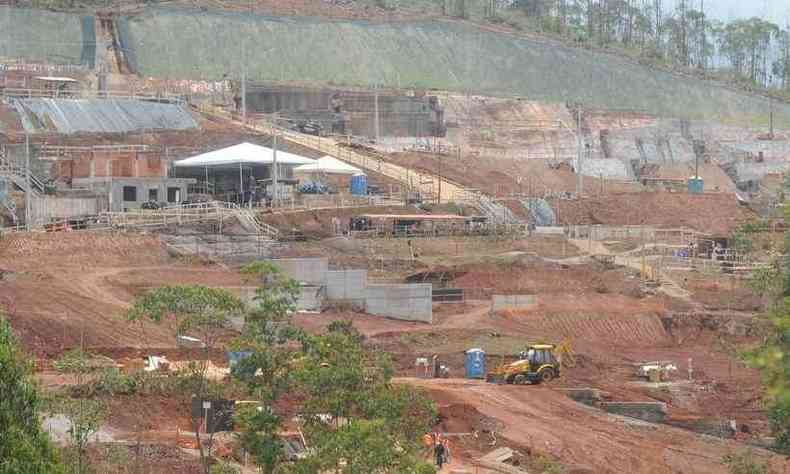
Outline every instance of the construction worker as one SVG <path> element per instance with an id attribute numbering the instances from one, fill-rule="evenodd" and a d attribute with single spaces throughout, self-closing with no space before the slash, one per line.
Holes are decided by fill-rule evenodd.
<path id="1" fill-rule="evenodd" d="M 443 447 L 444 455 L 444 462 L 449 464 L 450 462 L 451 455 L 450 444 L 448 438 L 444 437 L 441 442 Z"/>
<path id="2" fill-rule="evenodd" d="M 436 464 L 441 471 L 443 465 L 445 462 L 445 448 L 441 441 L 437 441 L 434 448 L 434 452 L 436 459 Z"/>

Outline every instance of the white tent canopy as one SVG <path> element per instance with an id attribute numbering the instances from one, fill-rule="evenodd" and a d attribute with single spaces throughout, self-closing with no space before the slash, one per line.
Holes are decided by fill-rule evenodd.
<path id="1" fill-rule="evenodd" d="M 315 161 L 314 163 L 302 165 L 294 168 L 294 172 L 299 172 L 303 173 L 308 172 L 320 172 L 330 174 L 345 174 L 349 175 L 364 174 L 362 170 L 328 155 Z"/>
<path id="2" fill-rule="evenodd" d="M 174 161 L 174 167 L 205 167 L 250 164 L 272 164 L 274 160 L 274 150 L 269 148 L 245 142 L 240 144 L 187 158 L 182 160 Z M 309 165 L 315 163 L 315 160 L 298 155 L 277 150 L 277 165 Z"/>

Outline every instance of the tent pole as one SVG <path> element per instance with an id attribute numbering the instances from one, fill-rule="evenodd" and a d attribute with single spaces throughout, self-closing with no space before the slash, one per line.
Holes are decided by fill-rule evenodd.
<path id="1" fill-rule="evenodd" d="M 243 173 L 242 164 L 240 161 L 239 166 L 240 190 L 239 192 L 240 196 L 240 203 L 239 201 L 240 207 L 243 203 Z"/>

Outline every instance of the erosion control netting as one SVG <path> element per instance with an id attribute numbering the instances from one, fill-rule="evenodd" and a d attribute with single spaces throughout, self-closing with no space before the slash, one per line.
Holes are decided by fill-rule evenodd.
<path id="1" fill-rule="evenodd" d="M 20 116 L 23 126 L 27 132 L 55 132 L 69 134 L 84 132 L 93 133 L 122 133 L 145 129 L 178 130 L 197 128 L 197 122 L 183 106 L 128 99 L 43 99 L 15 99 L 13 104 Z"/>
<path id="2" fill-rule="evenodd" d="M 393 87 L 411 87 L 477 91 L 483 93 L 521 95 L 531 99 L 555 102 L 580 101 L 589 106 L 639 109 L 666 115 L 717 118 L 724 120 L 746 122 L 761 120 L 768 114 L 768 100 L 647 68 L 615 56 L 566 47 L 544 41 L 485 31 L 467 23 L 436 21 L 379 24 L 362 21 L 330 21 L 313 18 L 278 18 L 231 13 L 190 11 L 165 8 L 152 8 L 140 16 L 121 18 L 119 26 L 122 46 L 127 49 L 133 68 L 140 74 L 158 77 L 219 79 L 225 76 L 240 78 L 243 50 L 249 79 L 363 85 L 379 83 Z M 790 106 L 776 106 L 781 121 L 790 122 Z"/>
<path id="3" fill-rule="evenodd" d="M 0 58 L 24 59 L 34 61 L 44 61 L 56 64 L 80 64 L 93 67 L 95 60 L 95 52 L 96 36 L 93 16 L 87 16 L 28 9 L 20 9 L 0 6 Z"/>

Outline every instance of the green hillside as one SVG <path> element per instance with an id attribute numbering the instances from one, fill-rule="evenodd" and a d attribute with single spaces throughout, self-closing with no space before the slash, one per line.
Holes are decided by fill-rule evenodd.
<path id="1" fill-rule="evenodd" d="M 28 60 L 41 61 L 57 64 L 84 64 L 92 67 L 95 59 L 95 30 L 93 17 L 73 14 L 27 9 L 20 9 L 0 6 L 0 58 L 24 58 Z"/>
<path id="2" fill-rule="evenodd" d="M 442 21 L 379 24 L 360 21 L 332 21 L 310 18 L 251 17 L 228 13 L 202 13 L 152 8 L 146 14 L 121 20 L 121 36 L 134 67 L 143 75 L 176 78 L 218 79 L 224 76 L 240 78 L 242 50 L 245 42 L 249 78 L 256 80 L 301 81 L 349 85 L 368 85 L 379 83 L 393 87 L 432 88 L 493 94 L 516 95 L 543 101 L 580 101 L 592 107 L 640 109 L 661 115 L 720 120 L 724 122 L 754 125 L 766 123 L 769 107 L 767 99 L 732 90 L 712 83 L 648 68 L 617 56 L 558 45 L 550 42 L 484 31 L 469 23 Z M 790 125 L 790 106 L 776 106 L 777 123 Z"/>

